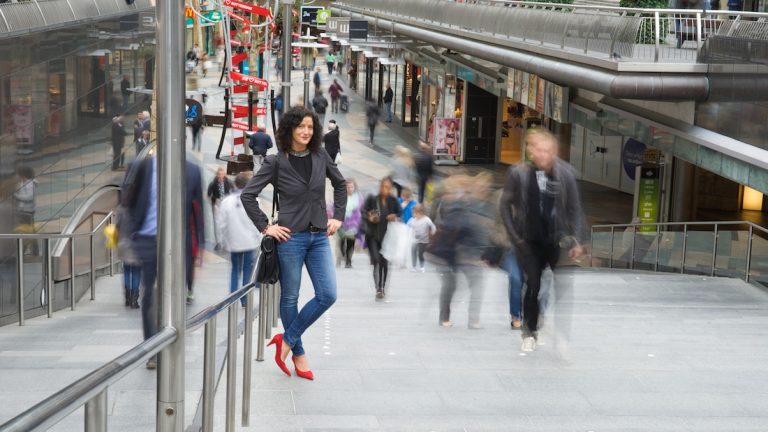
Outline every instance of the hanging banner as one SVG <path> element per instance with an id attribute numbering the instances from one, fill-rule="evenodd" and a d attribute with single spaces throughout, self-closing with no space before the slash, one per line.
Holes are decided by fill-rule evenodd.
<path id="1" fill-rule="evenodd" d="M 272 17 L 271 13 L 268 9 L 260 7 L 254 4 L 250 4 L 235 0 L 223 0 L 224 6 L 235 8 L 253 14 L 270 18 Z"/>
<path id="2" fill-rule="evenodd" d="M 233 85 L 232 92 L 235 93 L 248 93 L 249 91 L 249 86 L 245 85 L 235 85 L 234 87 Z"/>
<path id="3" fill-rule="evenodd" d="M 236 72 L 230 72 L 230 76 L 234 81 L 238 81 L 242 83 L 252 85 L 257 87 L 261 90 L 268 88 L 268 81 L 265 79 Z"/>
<path id="4" fill-rule="evenodd" d="M 231 18 L 244 24 L 249 27 L 252 25 L 251 21 L 239 15 L 235 14 L 232 12 L 228 12 L 228 14 Z"/>
<path id="5" fill-rule="evenodd" d="M 457 118 L 434 118 L 434 126 L 433 151 L 435 156 L 459 156 L 459 143 L 461 142 L 460 133 L 461 121 Z"/>
<path id="6" fill-rule="evenodd" d="M 247 53 L 239 53 L 241 54 L 234 55 L 232 58 L 232 63 L 234 64 L 238 64 L 242 62 L 247 59 L 248 55 Z"/>
<path id="7" fill-rule="evenodd" d="M 247 123 L 236 121 L 232 120 L 234 121 L 231 121 L 231 125 L 232 129 L 233 129 L 246 132 L 250 132 L 250 130 Z"/>
<path id="8" fill-rule="evenodd" d="M 248 107 L 241 105 L 232 105 L 232 111 L 234 118 L 243 118 L 248 116 Z M 261 116 L 266 115 L 267 111 L 266 107 L 262 107 L 254 106 L 252 109 L 252 113 L 257 116 Z"/>

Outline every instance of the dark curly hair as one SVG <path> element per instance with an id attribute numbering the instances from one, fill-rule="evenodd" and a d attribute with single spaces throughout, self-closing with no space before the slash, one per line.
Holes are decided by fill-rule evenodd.
<path id="1" fill-rule="evenodd" d="M 322 135 L 323 129 L 316 114 L 311 110 L 301 106 L 296 106 L 291 108 L 286 112 L 281 117 L 276 135 L 277 146 L 280 151 L 286 153 L 291 150 L 294 129 L 296 129 L 306 117 L 311 117 L 313 121 L 313 134 L 308 145 L 308 149 L 312 152 L 317 152 L 321 147 Z"/>

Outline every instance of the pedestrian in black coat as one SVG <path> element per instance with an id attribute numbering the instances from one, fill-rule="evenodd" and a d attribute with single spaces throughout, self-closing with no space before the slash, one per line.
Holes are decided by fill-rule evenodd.
<path id="1" fill-rule="evenodd" d="M 124 158 L 123 149 L 125 137 L 128 133 L 125 131 L 122 116 L 117 116 L 112 119 L 111 139 L 113 152 L 112 170 L 116 170 L 124 166 Z"/>
<path id="2" fill-rule="evenodd" d="M 323 137 L 323 141 L 326 152 L 330 155 L 332 160 L 336 161 L 337 154 L 340 154 L 340 133 L 335 120 L 330 120 L 328 126 L 329 130 Z"/>

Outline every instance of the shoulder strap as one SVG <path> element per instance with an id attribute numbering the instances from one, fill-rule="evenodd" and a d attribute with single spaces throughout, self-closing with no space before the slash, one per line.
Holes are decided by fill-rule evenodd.
<path id="1" fill-rule="evenodd" d="M 279 166 L 280 154 L 278 154 L 275 159 L 275 167 L 273 171 L 273 177 L 272 181 L 273 189 L 273 201 L 272 212 L 271 217 L 274 223 L 276 208 L 279 213 L 278 185 L 279 171 Z"/>

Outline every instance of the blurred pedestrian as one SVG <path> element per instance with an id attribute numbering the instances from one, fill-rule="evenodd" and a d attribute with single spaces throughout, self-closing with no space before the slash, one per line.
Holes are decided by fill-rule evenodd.
<path id="1" fill-rule="evenodd" d="M 357 88 L 357 69 L 355 65 L 356 64 L 351 64 L 348 69 L 349 81 L 349 85 L 351 89 L 356 90 Z"/>
<path id="2" fill-rule="evenodd" d="M 313 82 L 316 91 L 320 89 L 321 83 L 321 77 L 320 73 L 321 73 L 320 67 L 318 67 L 315 72 L 313 76 Z"/>
<path id="3" fill-rule="evenodd" d="M 142 150 L 150 144 L 150 133 L 148 130 L 144 130 L 139 138 L 139 139 L 136 140 L 135 144 L 136 156 L 138 156 Z"/>
<path id="4" fill-rule="evenodd" d="M 537 127 L 526 134 L 526 146 L 531 162 L 510 168 L 501 202 L 501 214 L 507 231 L 525 275 L 527 286 L 523 301 L 523 336 L 522 351 L 529 352 L 535 350 L 538 336 L 538 326 L 540 306 L 539 301 L 542 273 L 547 266 L 554 270 L 558 264 L 561 248 L 566 248 L 570 257 L 574 259 L 584 252 L 582 245 L 587 236 L 575 173 L 572 167 L 557 157 L 558 147 L 557 138 L 548 131 Z"/>
<path id="5" fill-rule="evenodd" d="M 204 127 L 203 118 L 202 115 L 196 117 L 190 124 L 192 132 L 192 147 L 193 151 L 201 152 L 202 131 Z"/>
<path id="6" fill-rule="evenodd" d="M 124 156 L 123 149 L 125 138 L 128 134 L 125 130 L 122 116 L 118 115 L 112 119 L 111 137 L 112 149 L 112 170 L 117 170 L 124 167 Z"/>
<path id="7" fill-rule="evenodd" d="M 314 376 L 309 366 L 302 342 L 302 334 L 336 302 L 336 277 L 329 237 L 334 235 L 342 223 L 346 206 L 345 179 L 321 147 L 322 130 L 314 113 L 303 107 L 294 107 L 285 113 L 276 134 L 278 154 L 268 159 L 242 192 L 241 199 L 247 213 L 261 233 L 276 239 L 281 289 L 280 314 L 285 332 L 274 337 L 270 343 L 276 345 L 275 361 L 286 375 L 292 375 L 284 362 L 291 351 L 296 372 L 299 377 L 312 380 Z M 277 189 L 281 209 L 279 223 L 270 224 L 267 216 L 258 205 L 257 197 L 269 182 Z M 303 267 L 306 267 L 316 295 L 299 310 L 298 305 Z M 327 218 L 325 201 L 326 179 L 330 180 L 334 190 L 333 217 Z"/>
<path id="8" fill-rule="evenodd" d="M 123 262 L 123 282 L 124 288 L 125 306 L 134 309 L 139 309 L 139 299 L 141 275 L 141 261 L 138 255 L 134 249 L 130 233 L 129 210 L 122 206 L 118 206 L 117 213 L 117 226 L 118 242 L 117 247 L 119 259 Z M 123 191 L 131 186 L 124 184 Z"/>
<path id="9" fill-rule="evenodd" d="M 130 82 L 127 75 L 124 75 L 121 81 L 121 85 L 122 107 L 122 113 L 125 114 L 128 110 L 130 94 L 131 94 L 130 87 Z"/>
<path id="10" fill-rule="evenodd" d="M 275 97 L 274 104 L 274 109 L 276 116 L 276 120 L 279 124 L 284 108 L 284 100 L 283 96 L 282 91 Z"/>
<path id="11" fill-rule="evenodd" d="M 386 90 L 384 95 L 383 100 L 385 107 L 387 117 L 386 122 L 391 124 L 393 120 L 392 106 L 394 95 L 390 83 L 386 83 Z"/>
<path id="12" fill-rule="evenodd" d="M 337 124 L 335 120 L 330 120 L 328 124 L 328 132 L 323 136 L 323 140 L 324 146 L 326 151 L 334 162 L 338 163 L 337 157 L 340 155 L 340 132 L 338 128 Z"/>
<path id="13" fill-rule="evenodd" d="M 146 130 L 144 120 L 144 112 L 140 110 L 137 114 L 136 118 L 133 123 L 133 129 L 134 141 L 136 141 L 142 137 L 142 133 Z"/>
<path id="14" fill-rule="evenodd" d="M 340 85 L 335 78 L 332 83 L 329 87 L 329 92 L 331 99 L 331 107 L 333 113 L 339 113 L 339 103 L 342 92 L 343 94 L 343 89 L 341 85 Z"/>
<path id="15" fill-rule="evenodd" d="M 37 181 L 35 177 L 34 169 L 26 165 L 19 165 L 16 169 L 17 181 L 15 190 L 13 194 L 15 225 L 17 232 L 32 234 L 36 232 L 35 218 L 37 191 Z M 38 255 L 39 252 L 38 241 L 33 239 L 29 241 L 24 241 L 24 253 L 28 255 Z"/>
<path id="16" fill-rule="evenodd" d="M 402 222 L 406 224 L 409 222 L 413 215 L 413 208 L 419 203 L 413 199 L 413 195 L 411 189 L 407 187 L 402 189 L 401 195 L 398 199 L 398 203 L 400 204 L 402 211 Z"/>
<path id="17" fill-rule="evenodd" d="M 418 151 L 414 159 L 418 184 L 418 197 L 419 203 L 424 203 L 426 196 L 426 187 L 433 175 L 434 170 L 432 152 L 431 146 L 423 142 L 419 143 Z"/>
<path id="18" fill-rule="evenodd" d="M 402 145 L 396 145 L 394 149 L 392 168 L 390 175 L 393 181 L 393 184 L 396 189 L 396 196 L 400 199 L 403 188 L 408 188 L 412 190 L 412 181 L 414 174 L 414 160 L 411 151 Z"/>
<path id="19" fill-rule="evenodd" d="M 412 257 L 412 271 L 417 272 L 417 260 L 418 258 L 419 272 L 425 273 L 425 262 L 424 255 L 430 242 L 430 238 L 436 233 L 436 227 L 432 221 L 425 213 L 423 205 L 419 204 L 413 207 L 413 217 L 406 224 L 411 230 L 413 236 Z"/>
<path id="20" fill-rule="evenodd" d="M 365 238 L 371 261 L 374 267 L 373 274 L 377 300 L 381 300 L 386 296 L 385 292 L 389 268 L 389 264 L 386 258 L 380 253 L 384 238 L 387 232 L 388 222 L 395 222 L 402 212 L 396 198 L 391 194 L 393 184 L 391 178 L 387 177 L 380 181 L 378 194 L 368 196 L 363 207 L 363 213 L 366 223 L 366 233 Z"/>
<path id="21" fill-rule="evenodd" d="M 153 155 L 139 163 L 132 185 L 123 195 L 122 203 L 129 210 L 128 234 L 133 241 L 134 249 L 141 262 L 141 308 L 144 339 L 148 339 L 157 333 L 159 321 L 159 308 L 157 308 L 157 297 L 154 290 L 157 271 L 158 189 L 158 178 L 157 157 Z M 186 160 L 186 191 L 179 193 L 184 193 L 184 212 L 186 219 L 196 223 L 196 230 L 193 232 L 191 224 L 185 227 L 185 244 L 187 263 L 187 277 L 189 277 L 190 256 L 192 256 L 193 236 L 197 236 L 197 242 L 203 236 L 202 218 L 195 218 L 193 213 L 195 205 L 200 205 L 202 198 L 200 169 L 193 163 Z M 145 364 L 148 369 L 156 369 L 156 361 L 153 357 Z"/>
<path id="22" fill-rule="evenodd" d="M 258 127 L 256 131 L 249 137 L 249 147 L 252 151 L 253 155 L 254 171 L 256 173 L 263 163 L 269 149 L 273 148 L 273 142 L 271 136 L 266 131 L 265 127 Z"/>
<path id="23" fill-rule="evenodd" d="M 327 68 L 329 76 L 333 74 L 335 61 L 335 57 L 332 51 L 329 51 L 327 55 L 326 56 L 326 60 Z"/>
<path id="24" fill-rule="evenodd" d="M 327 108 L 329 104 L 328 100 L 324 97 L 322 90 L 318 87 L 316 90 L 315 95 L 311 102 L 314 110 L 318 117 L 319 124 L 323 129 L 325 125 L 325 116 Z"/>
<path id="25" fill-rule="evenodd" d="M 209 183 L 207 190 L 207 195 L 210 200 L 214 217 L 214 233 L 216 234 L 218 231 L 215 226 L 216 214 L 218 210 L 217 204 L 226 196 L 232 192 L 233 185 L 226 175 L 226 170 L 222 167 L 218 167 L 215 178 Z M 219 240 L 217 237 L 216 242 L 215 250 L 219 250 L 220 246 Z"/>
<path id="26" fill-rule="evenodd" d="M 380 109 L 375 103 L 369 102 L 366 108 L 366 115 L 367 123 L 369 130 L 369 145 L 374 146 L 374 137 L 375 129 L 378 123 L 380 116 Z"/>
<path id="27" fill-rule="evenodd" d="M 231 267 L 230 292 L 234 292 L 251 281 L 257 250 L 263 237 L 248 216 L 241 202 L 241 193 L 253 175 L 253 172 L 246 171 L 238 174 L 235 178 L 233 192 L 221 200 L 215 222 L 217 234 L 222 250 L 230 252 Z M 246 307 L 245 296 L 241 300 L 242 307 Z"/>
<path id="28" fill-rule="evenodd" d="M 364 198 L 359 191 L 357 184 L 354 179 L 347 178 L 346 182 L 347 198 L 344 220 L 341 227 L 338 232 L 340 253 L 336 266 L 340 265 L 340 259 L 344 257 L 345 263 L 345 268 L 352 268 L 352 257 L 354 253 L 356 240 L 362 236 L 362 209 L 364 202 Z"/>
<path id="29" fill-rule="evenodd" d="M 489 177 L 485 175 L 471 177 L 464 175 L 456 175 L 446 181 L 446 193 L 439 205 L 441 221 L 438 229 L 442 231 L 443 238 L 434 240 L 445 242 L 443 246 L 449 249 L 448 257 L 442 270 L 442 284 L 440 296 L 440 311 L 439 316 L 440 324 L 445 327 L 453 326 L 450 319 L 452 299 L 457 288 L 457 274 L 462 273 L 466 280 L 470 292 L 468 329 L 480 329 L 480 314 L 484 289 L 484 258 L 490 245 L 489 230 L 492 215 L 488 205 Z"/>

